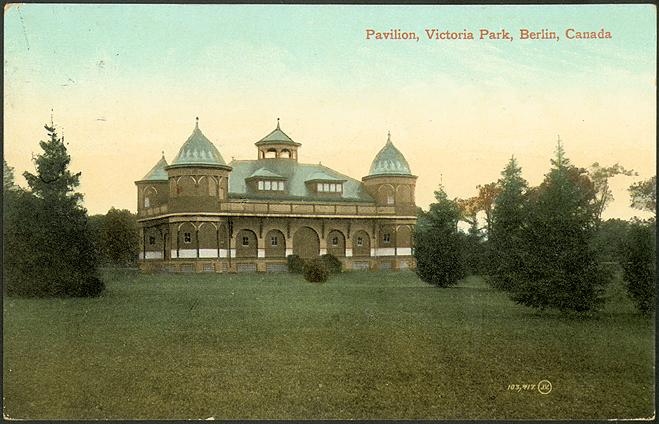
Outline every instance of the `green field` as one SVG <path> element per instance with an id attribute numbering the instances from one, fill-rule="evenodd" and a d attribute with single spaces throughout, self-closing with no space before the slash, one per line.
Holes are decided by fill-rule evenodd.
<path id="1" fill-rule="evenodd" d="M 423 284 L 412 272 L 344 273 L 319 286 L 305 282 L 300 276 L 285 274 L 195 275 L 143 275 L 127 272 L 106 272 L 107 292 L 98 299 L 4 299 L 4 416 L 35 419 L 292 418 L 439 418 L 614 418 L 647 417 L 654 415 L 654 320 L 637 315 L 619 283 L 611 288 L 608 307 L 590 319 L 536 311 L 518 306 L 477 278 L 470 278 L 453 288 L 439 289 Z M 510 384 L 535 384 L 548 379 L 554 388 L 546 396 L 534 390 L 508 390 Z"/>

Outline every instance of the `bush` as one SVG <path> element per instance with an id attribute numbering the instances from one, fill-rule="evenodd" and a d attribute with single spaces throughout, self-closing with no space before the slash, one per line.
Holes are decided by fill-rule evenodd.
<path id="1" fill-rule="evenodd" d="M 304 271 L 305 260 L 297 255 L 288 255 L 287 258 L 287 264 L 289 272 L 298 274 L 302 274 Z"/>
<path id="2" fill-rule="evenodd" d="M 331 254 L 325 254 L 320 256 L 320 258 L 323 262 L 330 273 L 341 273 L 342 269 L 342 262 L 338 258 Z"/>
<path id="3" fill-rule="evenodd" d="M 315 258 L 306 262 L 304 266 L 304 277 L 307 281 L 312 282 L 324 282 L 328 279 L 329 275 L 329 271 L 323 260 L 319 258 Z"/>

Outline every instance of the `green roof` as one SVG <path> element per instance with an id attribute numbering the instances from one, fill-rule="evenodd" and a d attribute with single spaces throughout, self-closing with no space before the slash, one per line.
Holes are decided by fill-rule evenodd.
<path id="1" fill-rule="evenodd" d="M 273 131 L 257 142 L 255 143 L 256 145 L 271 144 L 287 144 L 299 146 L 300 143 L 295 142 L 286 134 L 281 130 L 279 125 L 279 121 L 278 119 L 277 126 Z"/>
<path id="2" fill-rule="evenodd" d="M 205 166 L 226 166 L 226 163 L 217 149 L 213 144 L 200 130 L 197 122 L 192 133 L 182 146 L 170 167 L 192 166 L 198 165 Z"/>
<path id="3" fill-rule="evenodd" d="M 157 181 L 168 181 L 168 175 L 165 169 L 168 165 L 165 159 L 164 154 L 159 161 L 155 165 L 143 178 L 142 180 Z"/>
<path id="4" fill-rule="evenodd" d="M 367 193 L 362 182 L 344 175 L 320 164 L 305 164 L 285 159 L 262 159 L 258 160 L 234 160 L 229 164 L 232 168 L 229 178 L 229 194 L 232 198 L 255 199 L 305 200 L 316 201 L 329 200 L 333 202 L 374 202 L 373 198 Z M 281 194 L 256 192 L 245 183 L 256 171 L 263 172 L 262 169 L 286 178 L 286 192 Z M 317 194 L 309 188 L 306 182 L 310 180 L 310 176 L 321 174 L 337 181 L 344 181 L 340 196 L 329 198 Z"/>
<path id="5" fill-rule="evenodd" d="M 251 174 L 248 178 L 269 178 L 284 179 L 286 178 L 269 170 L 264 168 L 259 168 Z"/>
<path id="6" fill-rule="evenodd" d="M 305 180 L 308 181 L 345 181 L 344 179 L 338 178 L 332 175 L 330 175 L 322 171 L 318 171 L 313 173 Z"/>
<path id="7" fill-rule="evenodd" d="M 372 163 L 369 172 L 369 176 L 384 175 L 400 175 L 411 176 L 411 171 L 408 163 L 403 155 L 393 144 L 389 133 L 386 144 L 378 153 Z"/>

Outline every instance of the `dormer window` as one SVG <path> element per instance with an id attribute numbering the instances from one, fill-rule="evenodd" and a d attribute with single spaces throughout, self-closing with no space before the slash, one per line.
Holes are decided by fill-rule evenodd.
<path id="1" fill-rule="evenodd" d="M 334 193 L 338 193 L 342 192 L 342 183 L 317 183 L 317 191 L 320 192 Z"/>
<path id="2" fill-rule="evenodd" d="M 274 180 L 258 180 L 257 186 L 259 191 L 285 191 L 285 185 L 284 181 L 278 180 L 280 181 Z"/>

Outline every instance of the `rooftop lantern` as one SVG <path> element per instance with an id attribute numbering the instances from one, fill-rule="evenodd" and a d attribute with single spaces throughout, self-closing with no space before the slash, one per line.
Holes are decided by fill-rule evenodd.
<path id="1" fill-rule="evenodd" d="M 257 142 L 255 144 L 258 150 L 258 160 L 273 159 L 284 159 L 297 161 L 298 157 L 298 148 L 301 144 L 294 141 L 286 134 L 280 128 L 279 118 L 277 118 L 277 126 L 273 131 Z"/>

